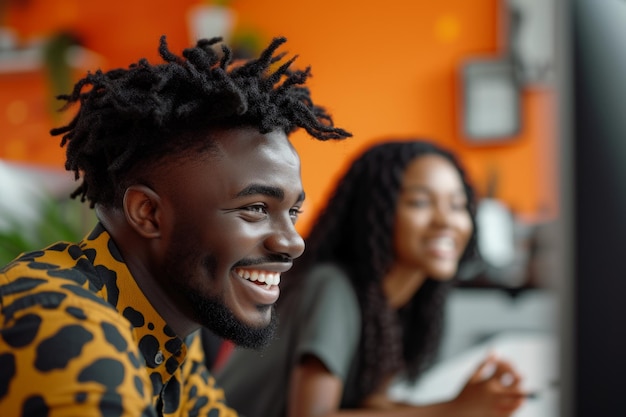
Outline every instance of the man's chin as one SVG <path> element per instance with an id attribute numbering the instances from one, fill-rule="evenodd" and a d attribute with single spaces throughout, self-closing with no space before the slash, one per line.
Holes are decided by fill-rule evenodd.
<path id="1" fill-rule="evenodd" d="M 251 325 L 240 319 L 229 309 L 222 303 L 204 300 L 202 311 L 197 311 L 203 325 L 217 335 L 223 338 L 231 341 L 236 345 L 241 347 L 260 350 L 269 344 L 274 337 L 277 326 L 277 318 L 273 306 L 264 307 L 269 311 L 259 313 L 269 315 L 269 322 L 264 326 L 259 327 Z"/>
<path id="2" fill-rule="evenodd" d="M 277 326 L 277 321 L 276 314 L 272 313 L 269 323 L 263 327 L 255 327 L 245 324 L 241 321 L 233 317 L 228 322 L 220 324 L 212 323 L 208 328 L 221 337 L 229 340 L 239 347 L 260 350 L 267 346 L 273 339 L 275 335 Z"/>
<path id="3" fill-rule="evenodd" d="M 183 291 L 192 308 L 193 314 L 198 322 L 218 336 L 231 341 L 235 344 L 244 348 L 261 349 L 270 343 L 274 336 L 277 325 L 277 318 L 274 306 L 265 306 L 259 310 L 259 314 L 265 315 L 269 315 L 269 322 L 266 326 L 260 327 L 255 327 L 246 323 L 238 318 L 226 305 L 221 299 L 215 299 L 204 297 L 197 292 L 183 287 Z"/>

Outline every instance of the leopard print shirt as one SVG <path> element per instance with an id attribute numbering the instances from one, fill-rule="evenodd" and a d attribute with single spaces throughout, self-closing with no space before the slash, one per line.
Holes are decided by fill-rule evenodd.
<path id="1" fill-rule="evenodd" d="M 223 393 L 204 365 L 204 356 L 198 331 L 184 340 L 177 336 L 154 309 L 136 284 L 113 241 L 102 225 L 98 225 L 80 244 L 57 243 L 43 250 L 23 254 L 0 270 L 0 416 L 77 416 L 88 417 L 185 416 L 234 417 L 237 413 L 225 405 Z"/>

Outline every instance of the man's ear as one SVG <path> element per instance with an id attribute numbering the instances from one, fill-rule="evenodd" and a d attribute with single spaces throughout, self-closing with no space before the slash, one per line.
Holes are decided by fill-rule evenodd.
<path id="1" fill-rule="evenodd" d="M 123 205 L 125 216 L 130 226 L 140 235 L 147 238 L 158 238 L 161 234 L 161 227 L 160 222 L 161 200 L 158 194 L 149 187 L 142 185 L 133 185 L 127 188 L 124 196 Z"/>

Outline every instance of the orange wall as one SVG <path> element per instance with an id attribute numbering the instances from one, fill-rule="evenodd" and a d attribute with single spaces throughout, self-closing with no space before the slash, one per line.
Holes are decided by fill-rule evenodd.
<path id="1" fill-rule="evenodd" d="M 310 83 L 314 100 L 327 107 L 334 116 L 336 124 L 353 132 L 354 138 L 340 143 L 321 143 L 308 138 L 303 132 L 297 132 L 294 142 L 301 154 L 307 202 L 299 228 L 306 234 L 314 213 L 322 206 L 325 197 L 349 160 L 367 146 L 386 137 L 396 135 L 429 138 L 458 151 L 479 191 L 483 191 L 490 170 L 497 169 L 500 180 L 496 195 L 522 215 L 535 217 L 540 209 L 552 215 L 556 213 L 556 182 L 553 92 L 545 88 L 526 88 L 523 93 L 523 128 L 519 135 L 503 145 L 479 146 L 470 144 L 460 133 L 459 83 L 457 78 L 462 61 L 471 57 L 500 54 L 504 41 L 499 0 L 449 0 L 437 2 L 406 0 L 385 3 L 356 1 L 318 0 L 313 2 L 234 0 L 229 6 L 237 12 L 237 28 L 253 27 L 268 41 L 272 36 L 283 35 L 289 40 L 283 49 L 299 56 L 296 66 L 312 66 L 313 76 Z M 80 36 L 88 48 L 102 55 L 104 67 L 124 66 L 142 56 L 155 59 L 159 34 L 167 33 L 172 50 L 179 51 L 187 45 L 189 37 L 185 12 L 201 1 L 183 0 L 122 1 L 90 2 L 75 0 L 31 0 L 14 4 L 31 4 L 28 8 L 12 7 L 6 12 L 7 22 L 19 30 L 22 38 L 68 27 Z M 0 107 L 7 99 L 8 93 L 1 92 Z M 63 156 L 56 150 L 54 164 Z M 41 141 L 51 141 L 42 133 Z M 4 149 L 0 142 L 0 158 Z"/>

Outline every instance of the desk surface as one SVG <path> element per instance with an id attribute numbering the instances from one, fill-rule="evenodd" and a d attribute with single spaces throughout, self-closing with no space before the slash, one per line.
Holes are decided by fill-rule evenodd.
<path id="1" fill-rule="evenodd" d="M 558 380 L 559 380 L 558 365 L 557 336 L 546 332 L 504 332 L 460 354 L 436 364 L 422 376 L 415 385 L 411 385 L 400 379 L 391 386 L 390 393 L 392 398 L 414 404 L 432 403 L 452 399 L 458 394 L 467 379 L 490 351 L 499 357 L 512 363 L 523 377 L 522 386 L 527 392 L 537 392 L 536 398 L 529 399 L 515 412 L 514 417 L 557 417 L 559 413 Z"/>

